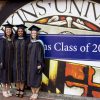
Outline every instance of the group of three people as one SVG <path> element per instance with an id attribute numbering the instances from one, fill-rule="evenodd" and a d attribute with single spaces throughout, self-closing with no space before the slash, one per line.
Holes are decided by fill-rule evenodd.
<path id="1" fill-rule="evenodd" d="M 31 32 L 30 37 L 26 35 L 25 29 L 27 28 L 26 26 L 22 24 L 20 25 L 16 25 L 17 29 L 17 30 L 14 35 L 12 30 L 13 26 L 14 25 L 9 24 L 5 24 L 5 30 L 4 35 L 0 40 L 0 83 L 2 83 L 2 92 L 4 97 L 8 97 L 13 95 L 12 94 L 10 90 L 11 84 L 11 83 L 15 83 L 16 87 L 16 96 L 19 97 L 23 97 L 24 93 L 24 88 L 26 83 L 27 85 L 27 86 L 31 87 L 32 92 L 32 96 L 29 98 L 33 100 L 36 99 L 37 99 L 39 90 L 41 85 L 42 77 L 42 69 L 44 65 L 44 50 L 43 43 L 42 41 L 38 39 L 38 34 L 40 30 L 40 28 L 34 25 L 32 25 L 29 29 Z"/>

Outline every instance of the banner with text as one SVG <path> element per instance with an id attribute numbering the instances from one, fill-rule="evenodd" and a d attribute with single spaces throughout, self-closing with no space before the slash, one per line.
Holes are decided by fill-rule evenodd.
<path id="1" fill-rule="evenodd" d="M 45 52 L 45 56 L 46 58 L 61 59 L 79 60 L 100 60 L 100 36 L 86 36 L 80 35 L 82 36 L 78 35 L 40 35 L 40 39 L 42 39 L 44 43 Z"/>

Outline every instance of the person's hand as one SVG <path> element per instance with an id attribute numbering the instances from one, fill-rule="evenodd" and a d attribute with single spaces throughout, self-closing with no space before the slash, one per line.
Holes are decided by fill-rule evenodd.
<path id="1" fill-rule="evenodd" d="M 36 69 L 41 69 L 41 65 L 40 65 L 36 67 L 38 68 Z"/>
<path id="2" fill-rule="evenodd" d="M 42 74 L 42 68 L 40 64 L 38 67 L 37 65 L 37 69 L 36 73 L 38 74 Z"/>

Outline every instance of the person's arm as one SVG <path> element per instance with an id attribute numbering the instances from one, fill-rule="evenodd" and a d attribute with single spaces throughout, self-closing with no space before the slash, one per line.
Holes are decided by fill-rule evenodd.
<path id="1" fill-rule="evenodd" d="M 38 69 L 39 69 L 44 66 L 42 66 L 44 62 L 44 49 L 43 44 L 42 46 L 39 42 L 38 51 Z"/>
<path id="2" fill-rule="evenodd" d="M 38 60 L 37 64 L 38 62 L 37 67 L 37 74 L 42 74 L 44 63 L 44 50 L 43 45 L 40 44 L 38 48 Z"/>

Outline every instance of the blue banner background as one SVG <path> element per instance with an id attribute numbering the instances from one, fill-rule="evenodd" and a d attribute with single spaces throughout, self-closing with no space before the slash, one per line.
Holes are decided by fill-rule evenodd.
<path id="1" fill-rule="evenodd" d="M 70 60 L 68 59 L 81 60 L 100 60 L 100 36 L 91 36 L 75 35 L 40 35 L 40 39 L 42 39 L 44 43 L 46 48 L 45 49 L 45 57 L 49 58 L 60 59 L 66 59 Z M 64 48 L 66 49 L 61 49 Z"/>

